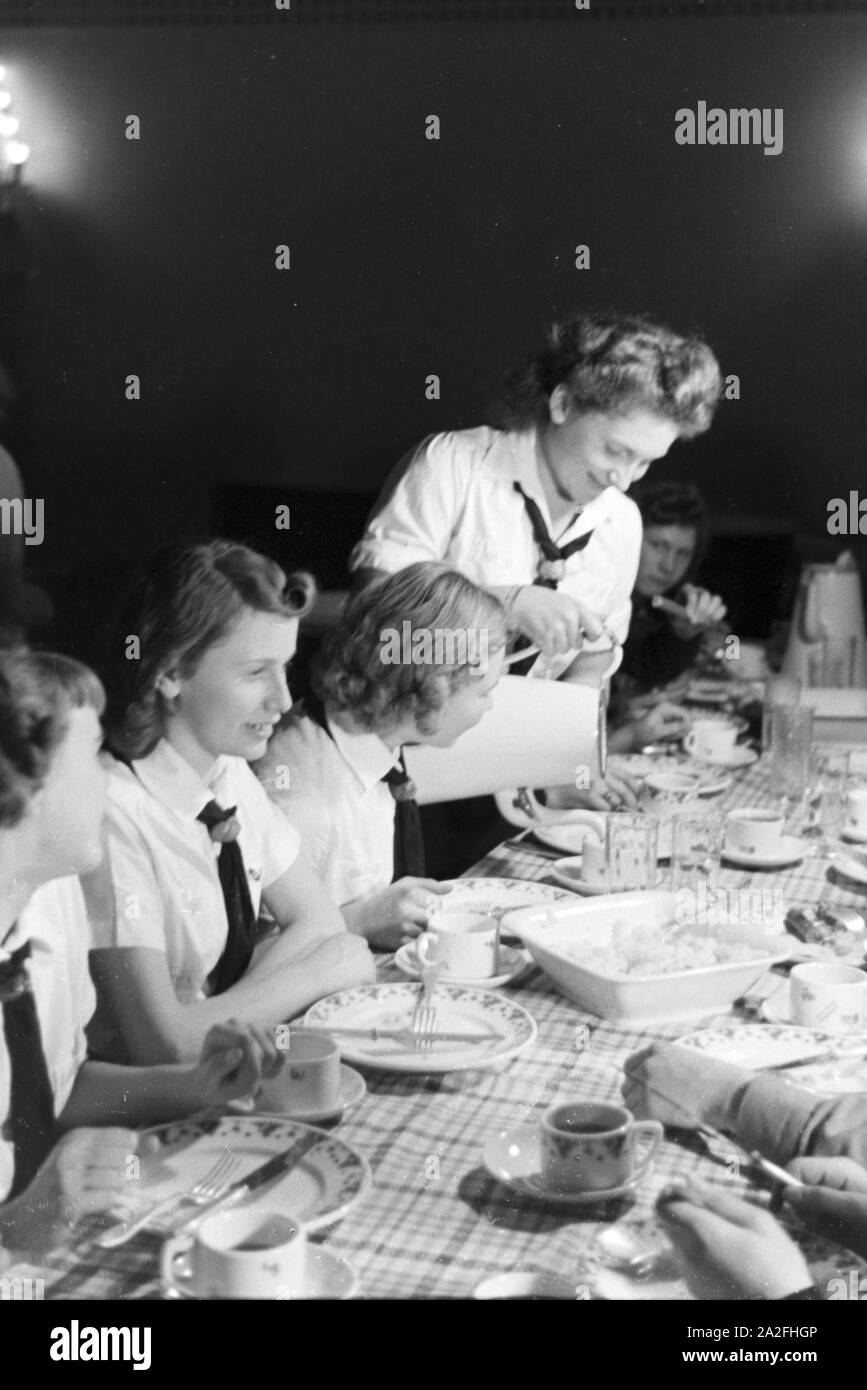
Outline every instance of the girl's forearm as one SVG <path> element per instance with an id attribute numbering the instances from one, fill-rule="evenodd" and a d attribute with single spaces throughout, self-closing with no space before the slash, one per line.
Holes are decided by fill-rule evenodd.
<path id="1" fill-rule="evenodd" d="M 132 1127 L 181 1118 L 199 1107 L 193 1086 L 192 1069 L 188 1064 L 167 1063 L 148 1066 L 126 1066 L 87 1060 L 80 1069 L 71 1093 L 58 1119 L 60 1129 L 118 1124 Z"/>

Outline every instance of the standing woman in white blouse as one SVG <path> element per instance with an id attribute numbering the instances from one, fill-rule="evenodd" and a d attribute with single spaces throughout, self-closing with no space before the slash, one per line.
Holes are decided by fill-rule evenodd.
<path id="1" fill-rule="evenodd" d="M 507 377 L 501 389 L 495 428 L 487 426 L 429 437 L 404 460 L 390 479 L 350 562 L 364 580 L 376 571 L 393 572 L 420 560 L 443 560 L 504 601 L 521 647 L 534 645 L 542 652 L 529 673 L 598 685 L 610 661 L 610 641 L 625 642 L 641 545 L 641 518 L 627 491 L 677 439 L 693 437 L 709 428 L 721 391 L 720 370 L 712 350 L 696 336 L 684 337 L 648 317 L 590 312 L 550 326 L 544 348 Z M 603 811 L 630 794 L 611 779 L 592 788 L 583 800 Z"/>
<path id="2" fill-rule="evenodd" d="M 91 958 L 99 1005 L 93 1040 L 98 1055 L 142 1064 L 194 1057 L 210 1025 L 233 1017 L 270 1027 L 290 1018 L 326 994 L 374 979 L 375 970 L 366 942 L 348 933 L 340 914 L 299 852 L 299 839 L 247 765 L 264 754 L 273 728 L 290 705 L 285 668 L 295 652 L 299 617 L 308 609 L 314 586 L 308 576 L 287 578 L 277 564 L 241 545 L 217 540 L 207 544 L 169 547 L 149 560 L 138 577 L 116 633 L 116 666 L 106 723 L 112 753 L 106 818 L 108 854 L 100 870 L 86 880 L 94 947 Z M 278 928 L 267 940 L 256 923 L 263 902 Z"/>

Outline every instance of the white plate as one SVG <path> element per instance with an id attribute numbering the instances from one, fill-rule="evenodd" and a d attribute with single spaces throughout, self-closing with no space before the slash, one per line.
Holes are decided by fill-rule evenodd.
<path id="1" fill-rule="evenodd" d="M 454 880 L 448 895 L 431 895 L 424 905 L 429 917 L 441 912 L 473 912 L 500 917 L 506 912 L 529 906 L 562 900 L 569 896 L 561 889 L 537 881 L 492 877 L 473 877 Z"/>
<path id="2" fill-rule="evenodd" d="M 645 1162 L 627 1183 L 613 1188 L 584 1192 L 565 1192 L 547 1187 L 542 1173 L 541 1132 L 539 1126 L 525 1126 L 494 1134 L 486 1143 L 482 1156 L 484 1165 L 493 1177 L 520 1194 L 538 1200 L 576 1207 L 595 1206 L 633 1193 L 652 1170 L 652 1162 Z"/>
<path id="3" fill-rule="evenodd" d="M 732 695 L 732 687 L 728 681 L 699 679 L 691 681 L 687 687 L 683 698 L 695 703 L 701 703 L 715 705 L 725 703 Z"/>
<path id="4" fill-rule="evenodd" d="M 130 1216 L 176 1194 L 185 1193 L 210 1171 L 217 1159 L 228 1151 L 241 1160 L 231 1180 L 240 1179 L 312 1131 L 318 1137 L 315 1144 L 288 1173 L 244 1198 L 239 1207 L 261 1207 L 299 1217 L 311 1231 L 323 1228 L 341 1219 L 360 1200 L 372 1183 L 367 1159 L 336 1136 L 284 1116 L 226 1115 L 218 1118 L 183 1121 L 151 1129 L 139 1149 L 140 1175 L 135 1185 L 135 1207 Z M 153 1229 L 171 1230 L 197 1211 L 188 1204 L 181 1204 L 153 1222 Z"/>
<path id="5" fill-rule="evenodd" d="M 584 841 L 588 838 L 599 840 L 592 826 L 581 823 L 564 821 L 564 822 L 541 825 L 532 829 L 533 836 L 541 843 L 566 855 L 577 855 L 581 853 Z"/>
<path id="6" fill-rule="evenodd" d="M 794 836 L 784 836 L 781 840 L 781 849 L 773 855 L 746 854 L 723 845 L 720 857 L 740 868 L 776 869 L 790 866 L 802 862 L 809 847 L 805 840 Z"/>
<path id="7" fill-rule="evenodd" d="M 719 757 L 705 757 L 694 752 L 690 754 L 692 760 L 702 765 L 729 769 L 740 769 L 751 765 L 757 761 L 760 755 L 757 750 L 745 746 L 739 745 L 729 753 Z"/>
<path id="8" fill-rule="evenodd" d="M 448 976 L 448 983 L 484 988 L 495 988 L 505 985 L 522 974 L 531 963 L 530 954 L 523 950 L 500 945 L 499 950 L 499 963 L 502 969 L 497 975 L 478 979 L 465 979 Z M 416 979 L 420 978 L 422 973 L 417 954 L 416 942 L 406 942 L 395 954 L 394 963 L 404 974 Z M 440 977 L 445 982 L 445 977 Z"/>
<path id="9" fill-rule="evenodd" d="M 764 1018 L 770 1023 L 794 1026 L 791 1014 L 791 999 L 788 981 L 782 981 L 779 988 L 762 1000 L 760 1008 Z M 864 1048 L 867 1053 L 867 1031 L 860 1029 L 846 1032 L 821 1035 L 834 1038 L 833 1045 L 841 1050 Z"/>
<path id="10" fill-rule="evenodd" d="M 853 843 L 860 844 L 867 844 L 867 832 L 860 832 L 852 830 L 844 829 L 842 833 L 842 838 Z"/>
<path id="11" fill-rule="evenodd" d="M 508 1273 L 486 1277 L 474 1289 L 473 1296 L 475 1300 L 519 1299 L 536 1300 L 573 1300 L 579 1297 L 580 1285 L 568 1282 L 561 1277 L 540 1271 L 530 1270 L 522 1271 L 514 1270 Z"/>
<path id="12" fill-rule="evenodd" d="M 314 1125 L 341 1115 L 349 1108 L 358 1103 L 366 1093 L 367 1087 L 363 1076 L 351 1067 L 341 1063 L 340 1072 L 340 1094 L 335 1104 L 319 1110 L 292 1109 L 288 1106 L 278 1112 L 270 1111 L 258 1106 L 254 1107 L 253 1113 L 262 1114 L 275 1114 Z"/>
<path id="13" fill-rule="evenodd" d="M 769 1024 L 735 1023 L 717 1028 L 700 1030 L 677 1039 L 677 1046 L 689 1048 L 717 1060 L 757 1071 L 770 1066 L 776 1066 L 839 1044 L 839 1038 L 818 1030 L 789 1025 Z"/>
<path id="14" fill-rule="evenodd" d="M 431 1049 L 421 1051 L 394 1039 L 343 1038 L 338 1031 L 333 1034 L 343 1056 L 355 1063 L 379 1070 L 423 1074 L 480 1069 L 514 1056 L 532 1043 L 538 1031 L 536 1021 L 525 1008 L 498 992 L 441 982 L 436 985 L 433 1001 L 436 1012 L 436 1031 L 476 1034 L 483 1041 L 467 1043 L 434 1040 Z M 359 986 L 321 999 L 305 1015 L 304 1024 L 322 1029 L 407 1030 L 420 992 L 416 985 L 400 983 Z"/>
<path id="15" fill-rule="evenodd" d="M 329 1250 L 320 1246 L 308 1245 L 305 1252 L 304 1282 L 302 1288 L 288 1301 L 315 1300 L 344 1300 L 353 1297 L 359 1286 L 358 1277 L 352 1266 Z M 198 1297 L 193 1291 L 182 1273 L 178 1272 L 161 1280 L 169 1297 L 194 1300 Z M 189 1270 L 186 1254 L 193 1242 L 192 1234 L 188 1245 L 178 1251 L 176 1264 Z"/>

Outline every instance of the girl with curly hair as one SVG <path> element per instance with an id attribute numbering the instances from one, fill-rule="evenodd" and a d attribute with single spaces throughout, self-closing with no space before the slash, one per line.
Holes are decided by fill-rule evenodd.
<path id="1" fill-rule="evenodd" d="M 365 580 L 372 571 L 393 572 L 419 560 L 442 560 L 505 601 L 521 646 L 533 644 L 542 652 L 529 673 L 598 685 L 610 663 L 610 640 L 625 641 L 641 543 L 639 510 L 625 494 L 678 439 L 689 439 L 708 429 L 721 393 L 721 375 L 713 351 L 697 335 L 684 336 L 645 316 L 596 311 L 551 324 L 543 348 L 505 378 L 492 425 L 429 437 L 406 457 L 387 483 L 350 564 Z M 604 810 L 616 800 L 634 801 L 628 788 L 611 779 L 571 798 Z"/>
<path id="2" fill-rule="evenodd" d="M 411 788 L 402 772 L 401 747 L 410 743 L 448 747 L 483 717 L 500 676 L 505 644 L 505 616 L 499 601 L 444 564 L 420 563 L 374 581 L 347 605 L 312 675 L 313 693 L 281 722 L 257 771 L 268 791 L 302 835 L 309 857 L 342 910 L 349 929 L 386 948 L 393 948 L 426 925 L 425 903 L 432 892 L 448 890 L 424 875 L 423 850 Z"/>
<path id="3" fill-rule="evenodd" d="M 94 943 L 91 961 L 100 1005 L 93 1037 L 99 1055 L 143 1064 L 195 1056 L 209 1026 L 235 1015 L 269 1028 L 289 1018 L 325 994 L 373 979 L 373 962 L 364 942 L 347 934 L 342 918 L 300 853 L 299 835 L 272 804 L 247 763 L 263 755 L 277 719 L 291 706 L 285 670 L 296 648 L 298 621 L 310 604 L 314 585 L 307 575 L 286 576 L 277 564 L 241 545 L 219 540 L 204 544 L 169 546 L 146 563 L 132 588 L 116 637 L 107 721 L 108 746 L 115 755 L 110 770 L 106 823 L 109 853 L 102 868 L 86 880 Z M 260 903 L 277 925 L 268 936 L 258 922 Z"/>

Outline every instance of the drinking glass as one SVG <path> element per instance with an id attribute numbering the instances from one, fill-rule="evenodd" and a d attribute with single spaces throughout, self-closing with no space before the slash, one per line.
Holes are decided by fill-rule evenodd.
<path id="1" fill-rule="evenodd" d="M 847 754 L 822 748 L 812 748 L 809 755 L 807 779 L 802 806 L 802 821 L 798 833 L 808 836 L 820 836 L 839 837 L 845 821 L 848 768 Z"/>
<path id="2" fill-rule="evenodd" d="M 809 761 L 813 731 L 813 710 L 805 705 L 778 705 L 773 706 L 773 717 L 771 729 L 770 770 L 769 784 L 772 795 L 798 799 L 802 797 L 807 785 Z"/>
<path id="3" fill-rule="evenodd" d="M 769 677 L 765 684 L 762 725 L 761 748 L 764 753 L 770 748 L 774 706 L 780 705 L 797 705 L 800 699 L 802 683 L 799 678 L 776 674 Z"/>
<path id="4" fill-rule="evenodd" d="M 848 688 L 852 686 L 854 677 L 855 637 L 824 637 L 814 645 L 808 656 L 808 683 L 809 687 Z"/>
<path id="5" fill-rule="evenodd" d="M 681 811 L 674 817 L 671 862 L 671 886 L 673 891 L 683 896 L 690 895 L 697 913 L 702 902 L 706 904 L 716 893 L 724 830 L 724 818 L 718 811 Z"/>
<path id="6" fill-rule="evenodd" d="M 655 888 L 659 823 L 658 818 L 636 813 L 616 813 L 606 817 L 606 885 L 609 891 L 615 892 Z"/>

